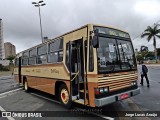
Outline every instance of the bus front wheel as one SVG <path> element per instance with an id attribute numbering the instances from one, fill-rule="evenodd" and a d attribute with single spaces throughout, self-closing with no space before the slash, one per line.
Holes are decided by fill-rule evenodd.
<path id="1" fill-rule="evenodd" d="M 29 86 L 28 88 L 28 83 L 26 79 L 24 83 L 24 88 L 25 92 L 29 92 L 30 90 Z"/>
<path id="2" fill-rule="evenodd" d="M 71 108 L 72 104 L 71 98 L 67 88 L 66 85 L 65 86 L 64 84 L 60 86 L 59 93 L 59 99 L 61 103 L 62 103 L 64 107 L 69 108 Z"/>

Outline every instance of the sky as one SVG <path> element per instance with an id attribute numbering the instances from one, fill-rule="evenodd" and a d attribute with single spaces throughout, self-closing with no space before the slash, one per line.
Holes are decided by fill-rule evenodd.
<path id="1" fill-rule="evenodd" d="M 152 26 L 159 21 L 160 24 L 160 13 L 159 15 L 160 7 L 160 0 L 44 0 L 47 6 L 42 6 L 41 9 L 42 24 L 43 32 L 43 36 L 47 36 L 49 38 L 54 38 L 72 30 L 82 26 L 89 23 L 104 24 L 102 25 L 111 26 L 129 32 L 130 35 L 133 42 L 134 48 L 140 49 L 140 45 L 145 45 L 149 47 L 149 50 L 153 50 L 153 41 L 148 42 L 145 38 L 136 37 L 141 35 L 143 31 L 149 26 L 147 25 Z M 3 22 L 3 29 L 4 42 L 10 42 L 16 46 L 16 52 L 22 51 L 33 46 L 41 43 L 40 28 L 38 12 L 38 8 L 33 6 L 32 2 L 36 2 L 39 0 L 0 0 L 0 17 Z M 160 40 L 157 38 L 157 48 L 160 48 Z"/>

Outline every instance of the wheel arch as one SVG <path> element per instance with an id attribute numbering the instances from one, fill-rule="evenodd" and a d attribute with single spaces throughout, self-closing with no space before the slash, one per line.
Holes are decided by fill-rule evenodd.
<path id="1" fill-rule="evenodd" d="M 58 95 L 59 93 L 59 89 L 61 85 L 65 85 L 67 87 L 66 83 L 62 81 L 56 81 L 55 86 L 55 90 L 54 88 L 55 92 L 55 95 Z"/>

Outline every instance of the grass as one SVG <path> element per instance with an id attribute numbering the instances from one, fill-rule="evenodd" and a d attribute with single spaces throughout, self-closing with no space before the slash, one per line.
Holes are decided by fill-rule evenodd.
<path id="1" fill-rule="evenodd" d="M 0 76 L 3 76 L 12 75 L 12 71 L 0 71 Z"/>

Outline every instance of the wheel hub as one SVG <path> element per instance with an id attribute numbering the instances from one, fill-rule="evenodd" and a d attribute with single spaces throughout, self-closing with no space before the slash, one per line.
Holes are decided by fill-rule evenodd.
<path id="1" fill-rule="evenodd" d="M 69 100 L 69 94 L 67 90 L 66 89 L 62 89 L 61 92 L 61 99 L 64 104 L 67 104 Z"/>
<path id="2" fill-rule="evenodd" d="M 25 82 L 25 90 L 27 90 L 27 82 Z"/>

